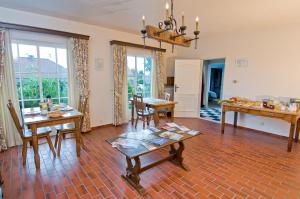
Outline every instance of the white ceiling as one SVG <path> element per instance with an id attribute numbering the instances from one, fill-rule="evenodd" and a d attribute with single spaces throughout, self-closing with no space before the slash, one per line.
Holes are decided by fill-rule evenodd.
<path id="1" fill-rule="evenodd" d="M 202 34 L 220 34 L 225 32 L 236 31 L 243 29 L 250 29 L 259 28 L 265 26 L 281 26 L 287 24 L 300 23 L 300 0 L 174 0 L 175 4 L 175 16 L 180 22 L 182 10 L 186 16 L 186 22 L 191 33 L 194 29 L 195 17 L 199 15 L 201 30 Z M 165 14 L 164 7 L 166 0 L 0 0 L 0 6 L 63 18 L 82 22 L 121 30 L 130 32 L 139 33 L 141 26 L 141 17 L 143 14 L 146 16 L 147 24 L 152 24 L 156 25 L 158 21 L 164 18 Z"/>

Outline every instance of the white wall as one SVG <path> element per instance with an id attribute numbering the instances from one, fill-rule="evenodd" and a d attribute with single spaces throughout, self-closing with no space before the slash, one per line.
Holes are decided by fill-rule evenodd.
<path id="1" fill-rule="evenodd" d="M 199 42 L 199 50 L 181 48 L 176 51 L 180 58 L 195 58 L 206 59 L 226 57 L 224 84 L 224 97 L 237 96 L 252 98 L 259 95 L 266 95 L 292 97 L 300 97 L 300 64 L 299 60 L 300 54 L 300 27 L 297 23 L 293 26 L 283 26 L 281 23 L 281 26 L 272 28 L 224 34 L 201 38 Z M 285 122 L 277 120 L 253 116 L 243 115 L 239 122 L 243 126 L 277 134 L 288 136 L 289 125 Z M 246 58 L 248 61 L 248 67 L 244 67 L 240 68 L 235 66 L 235 58 Z M 233 84 L 233 80 L 237 80 L 237 84 Z M 228 117 L 232 122 L 232 116 Z"/>
<path id="2" fill-rule="evenodd" d="M 142 44 L 141 36 L 128 33 L 100 27 L 76 22 L 47 16 L 39 15 L 21 11 L 3 8 L 0 7 L 0 21 L 4 22 L 27 25 L 70 32 L 89 35 L 90 36 L 89 49 L 89 75 L 91 95 L 90 99 L 91 123 L 92 127 L 112 123 L 113 117 L 113 73 L 111 53 L 111 47 L 108 41 L 114 40 L 118 40 Z M 100 70 L 95 68 L 95 58 L 100 58 L 104 60 L 104 67 Z M 158 42 L 151 40 L 147 40 L 147 45 L 158 46 Z M 170 49 L 168 49 L 166 55 L 166 59 L 173 55 Z M 162 46 L 166 48 L 170 46 Z"/>

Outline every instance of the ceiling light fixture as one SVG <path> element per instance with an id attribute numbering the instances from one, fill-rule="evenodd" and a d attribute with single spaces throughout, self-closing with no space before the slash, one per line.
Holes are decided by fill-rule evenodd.
<path id="1" fill-rule="evenodd" d="M 158 27 L 153 26 L 149 25 L 146 25 L 145 19 L 145 15 L 142 18 L 143 29 L 141 30 L 143 41 L 144 39 L 144 46 L 145 44 L 145 39 L 148 38 L 154 39 L 159 41 L 160 45 L 160 49 L 161 47 L 161 43 L 164 42 L 171 44 L 172 44 L 172 53 L 174 50 L 174 46 L 177 45 L 186 47 L 190 47 L 192 41 L 195 41 L 195 49 L 197 49 L 197 41 L 199 38 L 200 31 L 199 30 L 199 17 L 197 16 L 195 20 L 196 25 L 194 33 L 194 38 L 192 38 L 186 37 L 186 34 L 187 26 L 185 26 L 185 17 L 183 12 L 182 15 L 181 25 L 179 28 L 177 22 L 174 16 L 174 9 L 173 0 L 171 0 L 171 15 L 169 12 L 169 4 L 167 1 L 166 6 L 166 18 L 163 22 L 159 22 Z"/>

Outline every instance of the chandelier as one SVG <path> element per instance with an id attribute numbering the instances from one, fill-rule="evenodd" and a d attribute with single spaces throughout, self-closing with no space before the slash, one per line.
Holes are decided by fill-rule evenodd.
<path id="1" fill-rule="evenodd" d="M 164 21 L 158 23 L 158 27 L 153 26 L 149 25 L 146 25 L 145 18 L 145 16 L 142 17 L 143 28 L 141 31 L 143 40 L 145 46 L 145 39 L 148 38 L 154 39 L 158 41 L 159 41 L 160 47 L 161 49 L 161 43 L 163 42 L 167 43 L 172 44 L 172 53 L 174 50 L 174 46 L 177 45 L 185 47 L 190 47 L 193 40 L 194 42 L 195 40 L 195 49 L 197 49 L 197 41 L 199 38 L 200 31 L 199 30 L 199 19 L 200 18 L 196 17 L 196 27 L 194 33 L 194 38 L 187 37 L 186 34 L 187 26 L 185 26 L 185 17 L 183 12 L 182 15 L 181 26 L 179 26 L 174 16 L 174 9 L 173 0 L 171 0 L 171 13 L 169 10 L 169 5 L 170 4 L 166 3 L 166 17 Z"/>

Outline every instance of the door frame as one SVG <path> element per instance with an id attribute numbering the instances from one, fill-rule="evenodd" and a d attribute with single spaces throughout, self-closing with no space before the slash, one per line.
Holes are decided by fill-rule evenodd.
<path id="1" fill-rule="evenodd" d="M 204 89 L 203 99 L 200 99 L 204 101 L 204 106 L 207 107 L 208 105 L 208 89 L 210 86 L 210 79 L 211 69 L 214 68 L 219 68 L 217 67 L 210 67 L 206 68 L 205 64 L 204 63 L 205 61 L 221 59 L 224 59 L 224 65 L 222 75 L 222 82 L 220 96 L 221 100 L 224 96 L 224 91 L 225 73 L 226 65 L 228 65 L 228 56 L 223 56 L 225 57 L 213 57 L 203 58 L 203 69 L 202 73 L 203 77 L 202 85 L 204 82 L 203 91 Z M 205 70 L 207 69 L 207 77 L 205 77 Z M 205 80 L 207 81 L 204 81 Z M 204 99 L 206 100 L 203 100 Z"/>

